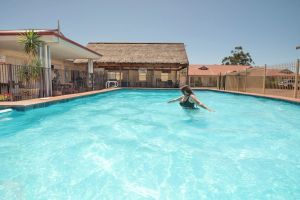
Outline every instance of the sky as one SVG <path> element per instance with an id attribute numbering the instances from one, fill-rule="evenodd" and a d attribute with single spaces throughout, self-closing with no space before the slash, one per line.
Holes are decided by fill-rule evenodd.
<path id="1" fill-rule="evenodd" d="M 52 29 L 57 27 L 57 20 L 60 19 L 61 30 L 65 36 L 85 46 L 88 42 L 181 42 L 185 43 L 190 64 L 219 64 L 224 57 L 230 55 L 230 51 L 236 46 L 242 46 L 244 50 L 250 53 L 256 65 L 268 64 L 268 65 L 285 63 L 293 61 L 300 57 L 300 52 L 295 47 L 300 45 L 300 0 L 106 0 L 84 0 L 80 1 L 72 0 L 0 0 L 1 9 L 0 16 L 0 30 L 37 28 L 42 29 Z"/>

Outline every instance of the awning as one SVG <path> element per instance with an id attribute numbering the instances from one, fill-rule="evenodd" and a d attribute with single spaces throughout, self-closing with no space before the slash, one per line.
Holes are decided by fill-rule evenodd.
<path id="1" fill-rule="evenodd" d="M 42 39 L 46 44 L 50 46 L 51 52 L 51 58 L 54 59 L 63 59 L 61 60 L 70 59 L 99 59 L 102 55 L 77 43 L 74 41 L 67 38 L 56 30 L 34 30 L 40 34 Z M 27 30 L 15 30 L 13 31 L 0 31 L 0 49 L 8 50 L 17 51 L 23 52 L 23 48 L 21 44 L 18 43 L 18 36 Z"/>

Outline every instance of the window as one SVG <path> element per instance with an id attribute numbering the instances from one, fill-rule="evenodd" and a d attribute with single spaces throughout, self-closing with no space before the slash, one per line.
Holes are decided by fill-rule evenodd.
<path id="1" fill-rule="evenodd" d="M 147 73 L 143 72 L 139 72 L 139 81 L 146 81 L 146 79 Z"/>
<path id="2" fill-rule="evenodd" d="M 107 72 L 107 76 L 108 80 L 117 80 L 118 81 L 122 79 L 124 77 L 122 76 L 123 74 L 119 72 Z"/>
<path id="3" fill-rule="evenodd" d="M 169 77 L 169 73 L 161 73 L 161 81 L 168 81 L 169 80 L 168 75 Z"/>
<path id="4" fill-rule="evenodd" d="M 71 82 L 71 71 L 69 70 L 65 70 L 65 80 L 66 84 L 67 82 Z"/>
<path id="5" fill-rule="evenodd" d="M 138 70 L 139 76 L 139 81 L 146 81 L 147 79 L 147 69 L 143 68 L 141 68 Z"/>

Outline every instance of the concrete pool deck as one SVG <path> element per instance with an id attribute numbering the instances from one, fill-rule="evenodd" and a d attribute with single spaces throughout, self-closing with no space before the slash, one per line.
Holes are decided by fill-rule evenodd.
<path id="1" fill-rule="evenodd" d="M 285 101 L 293 103 L 300 104 L 300 100 L 299 98 L 295 98 L 279 96 L 266 94 L 253 93 L 247 92 L 232 91 L 222 90 L 215 89 L 209 88 L 191 88 L 194 90 L 204 90 L 220 92 L 233 94 L 244 95 L 250 96 L 257 97 L 265 98 L 278 100 Z"/>
<path id="2" fill-rule="evenodd" d="M 18 101 L 14 101 L 0 102 L 0 107 L 5 108 L 13 108 L 20 109 L 24 108 L 37 106 L 42 105 L 49 103 L 53 103 L 66 100 L 69 100 L 82 97 L 108 92 L 123 89 L 147 89 L 170 90 L 179 89 L 177 88 L 147 88 L 128 87 L 124 88 L 111 88 L 99 90 L 80 93 L 57 96 L 53 97 L 41 98 L 26 100 Z M 202 90 L 220 92 L 234 94 L 251 96 L 278 100 L 294 103 L 300 104 L 300 99 L 298 98 L 294 98 L 278 96 L 263 94 L 244 92 L 231 91 L 221 90 L 209 88 L 191 88 L 194 90 Z"/>
<path id="3" fill-rule="evenodd" d="M 107 88 L 109 89 L 96 90 L 87 92 L 72 94 L 57 96 L 52 97 L 40 98 L 26 100 L 16 101 L 12 101 L 0 102 L 0 107 L 9 108 L 20 108 L 31 107 L 36 105 L 48 103 L 52 103 L 64 100 L 69 100 L 81 97 L 108 92 L 118 90 L 122 88 Z"/>

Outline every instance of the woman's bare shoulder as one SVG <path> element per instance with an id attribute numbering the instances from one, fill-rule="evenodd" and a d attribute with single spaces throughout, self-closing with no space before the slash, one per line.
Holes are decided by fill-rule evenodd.
<path id="1" fill-rule="evenodd" d="M 196 102 L 200 100 L 196 97 L 197 96 L 193 94 L 189 95 L 191 96 L 192 100 Z"/>
<path id="2" fill-rule="evenodd" d="M 197 99 L 196 95 L 192 94 L 190 95 L 193 99 Z"/>

